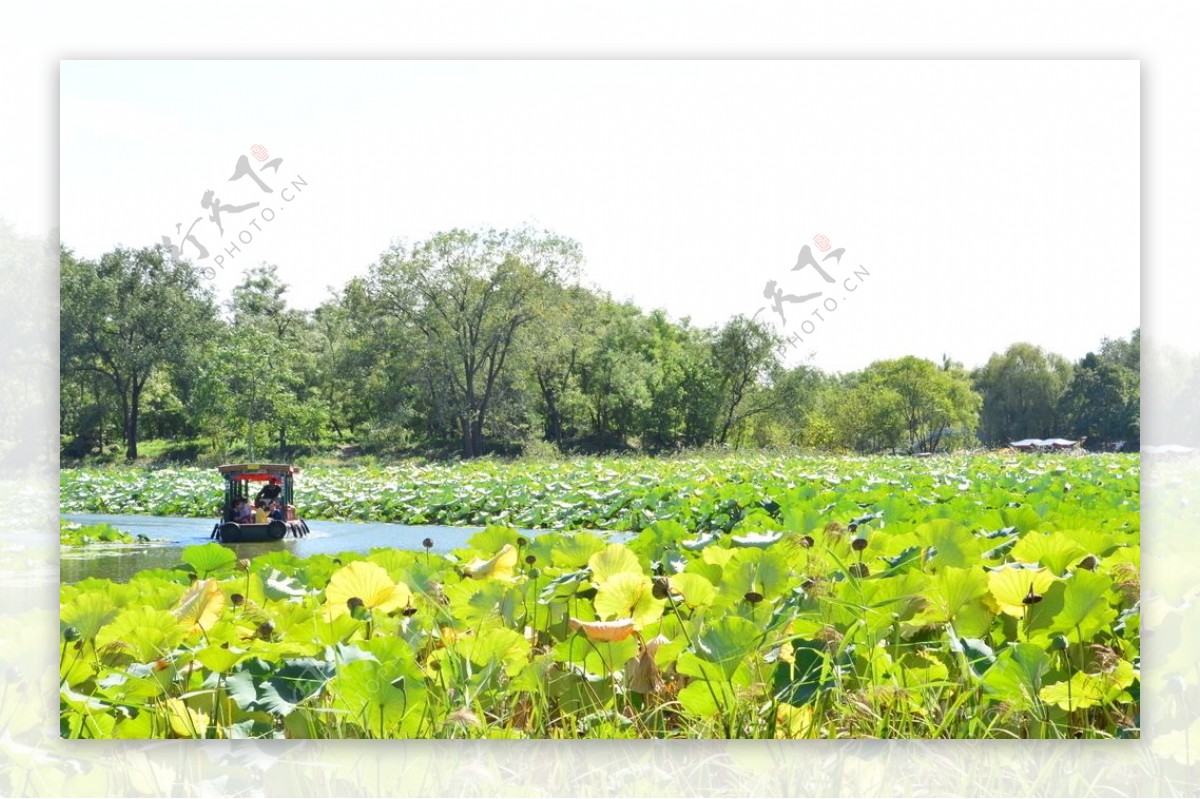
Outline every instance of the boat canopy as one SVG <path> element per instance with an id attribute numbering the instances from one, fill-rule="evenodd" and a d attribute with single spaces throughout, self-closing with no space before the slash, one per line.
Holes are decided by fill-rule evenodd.
<path id="1" fill-rule="evenodd" d="M 287 464 L 230 464 L 217 467 L 218 471 L 224 476 L 227 481 L 244 481 L 259 482 L 266 481 L 272 478 L 288 478 L 300 472 L 300 468 Z"/>

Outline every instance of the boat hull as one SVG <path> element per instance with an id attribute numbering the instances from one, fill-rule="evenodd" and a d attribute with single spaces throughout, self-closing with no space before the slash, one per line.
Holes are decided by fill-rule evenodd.
<path id="1" fill-rule="evenodd" d="M 222 543 L 254 543 L 279 541 L 289 537 L 300 538 L 308 535 L 309 529 L 303 520 L 296 519 L 292 520 L 275 520 L 262 524 L 241 524 L 234 522 L 219 523 L 215 526 L 211 537 Z"/>

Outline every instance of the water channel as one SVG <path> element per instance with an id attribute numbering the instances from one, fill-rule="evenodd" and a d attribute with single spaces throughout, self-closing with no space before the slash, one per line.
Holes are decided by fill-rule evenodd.
<path id="1" fill-rule="evenodd" d="M 67 513 L 62 518 L 85 525 L 105 523 L 134 536 L 144 535 L 152 541 L 118 545 L 97 545 L 61 550 L 60 582 L 74 583 L 91 576 L 122 582 L 127 581 L 138 571 L 154 568 L 169 569 L 179 565 L 183 548 L 210 542 L 214 521 L 195 518 Z M 423 551 L 422 541 L 429 537 L 434 543 L 432 551 L 443 553 L 466 546 L 469 538 L 483 528 L 425 525 L 307 520 L 311 535 L 299 539 L 287 538 L 279 542 L 226 544 L 243 559 L 282 549 L 289 550 L 299 557 L 348 552 L 366 553 L 375 548 L 384 547 Z"/>

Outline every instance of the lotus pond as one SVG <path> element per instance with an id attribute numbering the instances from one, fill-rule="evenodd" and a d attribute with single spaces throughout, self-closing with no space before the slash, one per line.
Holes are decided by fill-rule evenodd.
<path id="1" fill-rule="evenodd" d="M 747 738 L 1110 738 L 1138 736 L 1140 647 L 1138 458 L 1134 456 L 985 457 L 918 460 L 738 457 L 701 460 L 606 459 L 561 463 L 309 470 L 298 503 L 319 502 L 349 518 L 488 525 L 451 550 L 437 544 L 305 556 L 282 547 L 250 556 L 213 543 L 185 546 L 171 566 L 141 570 L 124 583 L 90 577 L 61 587 L 61 730 L 64 737 L 127 738 L 365 737 Z M 63 511 L 209 516 L 221 497 L 207 471 L 63 470 Z M 622 542 L 578 527 L 629 531 Z M 531 535 L 518 527 L 560 528 Z"/>

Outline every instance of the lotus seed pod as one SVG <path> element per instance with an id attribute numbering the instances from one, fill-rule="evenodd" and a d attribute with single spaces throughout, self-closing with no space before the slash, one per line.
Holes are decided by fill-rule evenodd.
<path id="1" fill-rule="evenodd" d="M 1035 592 L 1032 584 L 1031 584 L 1028 592 L 1022 600 L 1023 604 L 1028 605 L 1032 605 L 1040 602 L 1043 598 L 1043 596 Z"/>
<path id="2" fill-rule="evenodd" d="M 525 563 L 532 566 L 537 561 L 537 557 L 531 554 L 525 557 Z"/>
<path id="3" fill-rule="evenodd" d="M 851 523 L 848 527 L 849 532 L 854 533 L 857 531 L 858 527 L 859 526 L 855 523 Z"/>
<path id="4" fill-rule="evenodd" d="M 417 608 L 410 606 L 403 608 L 402 614 L 407 617 L 410 617 L 414 615 L 418 612 Z"/>
<path id="5" fill-rule="evenodd" d="M 1089 554 L 1077 564 L 1078 568 L 1090 571 L 1095 571 L 1098 561 L 1095 555 Z"/>
<path id="6" fill-rule="evenodd" d="M 749 591 L 744 594 L 744 600 L 751 604 L 757 604 L 763 601 L 764 597 L 760 592 L 754 591 Z"/>
<path id="7" fill-rule="evenodd" d="M 1050 645 L 1050 649 L 1053 651 L 1065 651 L 1069 645 L 1068 639 L 1063 634 L 1056 634 L 1051 638 Z"/>
<path id="8" fill-rule="evenodd" d="M 868 544 L 867 539 L 859 537 L 860 538 L 855 538 L 852 542 L 852 546 L 853 550 L 858 551 L 862 551 L 866 549 Z"/>
<path id="9" fill-rule="evenodd" d="M 653 580 L 652 587 L 652 594 L 654 598 L 661 600 L 667 599 L 669 595 L 669 581 L 664 577 L 658 577 Z"/>
<path id="10" fill-rule="evenodd" d="M 422 542 L 423 547 L 427 549 L 431 549 L 434 545 L 433 539 L 426 537 Z"/>
<path id="11" fill-rule="evenodd" d="M 862 562 L 858 562 L 850 565 L 849 570 L 850 574 L 858 578 L 864 578 L 870 575 L 870 571 L 868 565 Z"/>
<path id="12" fill-rule="evenodd" d="M 229 598 L 231 603 L 234 607 L 240 606 L 245 602 L 245 598 L 242 594 L 238 593 L 232 593 Z"/>
<path id="13" fill-rule="evenodd" d="M 516 541 L 518 547 L 523 547 L 527 546 L 529 542 L 526 538 L 522 537 L 518 537 L 517 542 Z"/>
<path id="14" fill-rule="evenodd" d="M 348 609 L 352 612 L 359 608 L 363 607 L 365 603 L 360 597 L 350 597 L 346 602 Z"/>
<path id="15" fill-rule="evenodd" d="M 80 631 L 75 626 L 68 626 L 63 631 L 63 637 L 65 641 L 70 642 L 78 641 L 81 637 Z"/>
<path id="16" fill-rule="evenodd" d="M 811 548 L 815 542 L 811 535 L 806 535 L 801 538 L 799 542 L 802 547 L 807 548 Z"/>
<path id="17" fill-rule="evenodd" d="M 530 578 L 537 579 L 540 575 L 540 570 L 535 567 L 529 570 L 528 574 Z"/>

